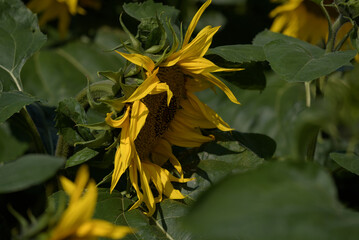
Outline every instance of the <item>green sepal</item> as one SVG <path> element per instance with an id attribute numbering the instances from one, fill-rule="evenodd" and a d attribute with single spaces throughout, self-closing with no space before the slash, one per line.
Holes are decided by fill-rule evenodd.
<path id="1" fill-rule="evenodd" d="M 105 100 L 99 100 L 102 102 L 108 105 L 111 109 L 111 111 L 121 112 L 125 105 L 126 104 L 122 102 L 126 99 L 125 97 L 121 97 L 121 98 Z"/>
<path id="2" fill-rule="evenodd" d="M 141 43 L 139 40 L 137 40 L 135 36 L 129 31 L 125 25 L 122 20 L 122 13 L 119 18 L 120 23 L 123 29 L 128 35 L 130 38 L 130 40 L 132 44 L 132 48 L 138 52 L 142 50 Z M 127 49 L 126 45 L 123 43 L 121 44 Z"/>
<path id="3" fill-rule="evenodd" d="M 91 124 L 77 124 L 76 126 L 88 128 L 94 130 L 109 130 L 112 128 L 104 121 L 102 122 Z"/>
<path id="4" fill-rule="evenodd" d="M 98 134 L 94 140 L 92 140 L 84 142 L 79 142 L 75 143 L 75 146 L 80 145 L 82 145 L 89 148 L 96 148 L 108 146 L 112 141 L 112 133 L 111 135 L 109 131 L 103 131 L 102 133 Z"/>

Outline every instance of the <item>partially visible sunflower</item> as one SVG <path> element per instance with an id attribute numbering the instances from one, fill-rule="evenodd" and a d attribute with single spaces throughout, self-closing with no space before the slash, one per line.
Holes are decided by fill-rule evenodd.
<path id="1" fill-rule="evenodd" d="M 92 218 L 95 209 L 97 198 L 97 189 L 94 181 L 89 179 L 88 167 L 82 166 L 78 172 L 78 173 L 74 183 L 64 177 L 59 178 L 65 191 L 70 197 L 68 206 L 63 213 L 61 218 L 51 233 L 49 240 L 95 240 L 99 237 L 105 237 L 115 239 L 119 239 L 132 232 L 130 228 L 122 226 L 117 226 L 106 221 Z"/>
<path id="2" fill-rule="evenodd" d="M 203 90 L 210 87 L 217 86 L 225 93 L 232 102 L 239 103 L 227 86 L 211 73 L 225 71 L 237 71 L 242 69 L 228 69 L 219 67 L 204 57 L 211 44 L 214 35 L 220 28 L 208 26 L 201 30 L 191 42 L 190 39 L 200 17 L 212 0 L 207 0 L 195 15 L 190 24 L 183 40 L 181 48 L 167 57 L 156 62 L 146 55 L 137 53 L 131 54 L 119 52 L 125 59 L 142 68 L 146 76 L 143 82 L 133 93 L 130 97 L 120 103 L 125 103 L 125 111 L 122 116 L 112 119 L 113 113 L 109 113 L 106 118 L 106 122 L 113 128 L 122 128 L 114 162 L 115 167 L 112 177 L 111 190 L 113 190 L 124 172 L 128 169 L 130 180 L 138 196 L 138 200 L 131 209 L 137 208 L 143 201 L 148 209 L 147 215 L 152 215 L 155 210 L 155 204 L 161 201 L 164 195 L 171 199 L 180 199 L 184 198 L 180 191 L 175 190 L 171 182 L 186 182 L 192 179 L 184 178 L 181 164 L 172 152 L 172 145 L 184 147 L 198 147 L 202 144 L 214 140 L 214 136 L 204 136 L 201 132 L 200 128 L 217 128 L 223 131 L 228 131 L 232 130 L 227 123 L 223 121 L 221 117 L 197 98 L 194 92 Z M 168 159 L 179 176 L 177 178 L 162 166 Z M 156 190 L 151 189 L 152 185 Z"/>
<path id="3" fill-rule="evenodd" d="M 27 5 L 27 7 L 36 13 L 40 13 L 39 22 L 40 27 L 41 27 L 50 21 L 58 19 L 58 30 L 61 38 L 66 37 L 70 23 L 71 19 L 71 15 L 79 14 L 84 15 L 86 12 L 83 7 L 88 7 L 96 9 L 100 9 L 100 2 L 97 0 L 31 0 Z"/>
<path id="4" fill-rule="evenodd" d="M 289 0 L 277 7 L 270 13 L 270 17 L 275 19 L 270 29 L 271 31 L 283 33 L 283 34 L 303 40 L 316 45 L 318 44 L 324 46 L 325 43 L 328 37 L 328 22 L 321 8 L 315 3 L 310 0 Z M 353 25 L 349 22 L 344 24 L 338 32 L 337 41 L 339 41 L 349 32 Z M 326 8 L 333 22 L 338 17 L 338 13 L 334 8 L 328 7 Z M 342 49 L 353 49 L 349 40 L 348 40 Z M 324 3 L 331 3 L 331 0 L 324 0 Z"/>

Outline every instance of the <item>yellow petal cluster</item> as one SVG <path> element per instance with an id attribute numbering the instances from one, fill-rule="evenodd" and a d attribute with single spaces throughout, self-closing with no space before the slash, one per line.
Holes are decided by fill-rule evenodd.
<path id="1" fill-rule="evenodd" d="M 41 14 L 39 18 L 39 22 L 40 28 L 47 23 L 54 20 L 58 20 L 58 30 L 61 38 L 66 37 L 71 20 L 71 15 L 81 14 L 82 15 L 86 13 L 85 9 L 82 7 L 90 7 L 96 9 L 100 9 L 100 4 L 99 0 L 31 0 L 26 6 L 34 12 Z"/>
<path id="2" fill-rule="evenodd" d="M 298 38 L 304 41 L 317 45 L 324 45 L 328 37 L 328 23 L 326 18 L 320 7 L 310 0 L 288 0 L 274 9 L 270 14 L 270 17 L 275 19 L 274 20 L 270 30 L 275 32 L 279 32 L 292 37 Z M 337 35 L 337 41 L 339 41 L 349 32 L 352 27 L 352 24 L 348 22 L 342 26 Z M 338 15 L 338 14 L 334 8 L 328 10 L 333 22 Z M 352 48 L 348 40 L 347 43 L 343 48 L 345 49 Z"/>
<path id="3" fill-rule="evenodd" d="M 114 239 L 119 239 L 132 232 L 131 228 L 113 225 L 112 223 L 102 220 L 96 219 L 92 219 L 96 205 L 97 197 L 97 189 L 94 181 L 89 179 L 89 175 L 87 166 L 81 166 L 76 177 L 75 183 L 64 177 L 59 178 L 65 191 L 70 198 L 68 206 L 56 226 L 51 233 L 50 240 L 76 240 L 74 239 L 90 240 L 97 239 L 97 237 L 106 237 Z"/>
<path id="4" fill-rule="evenodd" d="M 106 122 L 113 128 L 122 128 L 114 162 L 114 172 L 112 176 L 111 190 L 113 190 L 124 172 L 128 169 L 130 181 L 137 194 L 138 200 L 131 209 L 137 208 L 144 202 L 148 210 L 146 214 L 151 215 L 155 212 L 155 204 L 161 201 L 164 195 L 170 199 L 181 199 L 185 197 L 174 188 L 171 182 L 178 182 L 182 183 L 192 180 L 184 177 L 181 165 L 172 152 L 172 145 L 184 147 L 198 147 L 202 144 L 214 140 L 213 136 L 205 136 L 201 133 L 200 128 L 217 128 L 223 131 L 228 131 L 232 130 L 226 122 L 215 112 L 197 98 L 193 92 L 203 90 L 209 87 L 217 86 L 225 93 L 232 102 L 239 104 L 237 99 L 226 85 L 211 73 L 225 71 L 238 71 L 243 69 L 228 69 L 219 67 L 204 57 L 212 42 L 212 38 L 219 28 L 208 26 L 201 30 L 191 42 L 190 39 L 201 15 L 211 2 L 211 0 L 207 0 L 195 15 L 190 24 L 184 38 L 181 48 L 159 63 L 155 63 L 150 57 L 139 54 L 130 54 L 119 52 L 124 58 L 145 70 L 146 78 L 130 97 L 124 101 L 126 105 L 124 114 L 116 119 L 112 118 L 115 113 L 109 113 L 106 118 Z M 171 111 L 175 111 L 174 117 L 169 120 L 169 124 L 164 133 L 156 141 L 151 150 L 150 156 L 138 154 L 143 150 L 135 147 L 140 131 L 146 128 L 147 119 L 150 113 L 145 100 L 147 96 L 163 94 L 165 91 L 167 98 L 167 107 L 170 108 L 171 100 L 179 103 L 179 108 Z M 171 83 L 160 80 L 160 72 L 179 71 L 183 81 L 182 91 L 185 96 L 179 96 L 178 91 L 170 88 Z M 168 161 L 178 173 L 177 178 L 161 166 Z M 151 185 L 157 190 L 154 195 Z M 180 82 L 176 85 L 181 86 Z"/>

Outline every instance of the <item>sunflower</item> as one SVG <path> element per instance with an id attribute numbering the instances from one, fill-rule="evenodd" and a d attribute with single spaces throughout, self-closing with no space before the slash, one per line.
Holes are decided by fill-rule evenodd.
<path id="1" fill-rule="evenodd" d="M 175 189 L 171 182 L 178 182 L 183 183 L 192 179 L 184 178 L 181 164 L 172 152 L 172 145 L 184 147 L 198 147 L 202 144 L 214 140 L 214 136 L 204 136 L 201 132 L 200 128 L 217 128 L 223 131 L 232 131 L 227 123 L 223 121 L 221 117 L 197 98 L 194 92 L 203 90 L 210 87 L 217 86 L 225 93 L 232 102 L 239 103 L 227 86 L 211 73 L 225 71 L 237 71 L 242 69 L 228 69 L 219 67 L 210 61 L 204 58 L 204 56 L 211 44 L 214 35 L 220 28 L 208 26 L 201 30 L 191 42 L 190 39 L 200 17 L 211 1 L 207 0 L 195 15 L 190 24 L 183 40 L 181 48 L 172 53 L 164 59 L 155 62 L 147 55 L 135 53 L 131 54 L 119 52 L 125 59 L 141 68 L 145 73 L 145 80 L 125 101 L 121 101 L 125 106 L 125 110 L 122 116 L 113 119 L 114 113 L 107 114 L 106 121 L 112 128 L 122 128 L 114 161 L 114 171 L 112 176 L 111 191 L 113 190 L 124 172 L 128 169 L 130 180 L 138 196 L 138 200 L 131 209 L 137 208 L 143 201 L 149 211 L 145 214 L 152 215 L 155 210 L 155 204 L 161 201 L 164 195 L 170 199 L 180 199 L 184 198 L 180 191 Z M 176 176 L 161 166 L 168 160 L 173 167 Z"/>
<path id="2" fill-rule="evenodd" d="M 84 15 L 86 12 L 83 7 L 90 7 L 96 9 L 100 9 L 100 2 L 97 0 L 31 0 L 27 5 L 27 7 L 36 13 L 41 13 L 39 20 L 39 24 L 41 28 L 44 25 L 48 22 L 53 20 L 58 19 L 58 30 L 61 38 L 66 37 L 70 23 L 71 15 L 79 14 Z"/>
<path id="3" fill-rule="evenodd" d="M 64 177 L 59 178 L 65 191 L 70 197 L 68 206 L 56 226 L 51 233 L 50 240 L 68 240 L 77 239 L 90 240 L 97 239 L 97 237 L 105 237 L 115 239 L 119 239 L 132 232 L 130 228 L 121 226 L 117 226 L 103 220 L 96 219 L 92 219 L 96 204 L 97 196 L 97 189 L 94 181 L 89 179 L 88 166 L 82 165 L 79 170 L 75 182 L 72 182 L 68 179 Z M 84 191 L 86 187 L 86 191 Z"/>
<path id="4" fill-rule="evenodd" d="M 325 42 L 328 37 L 328 22 L 321 8 L 317 4 L 310 0 L 290 0 L 277 7 L 270 13 L 270 17 L 275 19 L 270 29 L 272 31 L 277 32 L 306 41 L 312 44 L 324 46 Z M 352 24 L 348 22 L 339 29 L 336 40 L 339 41 L 351 30 Z M 326 8 L 333 22 L 337 16 L 338 18 L 338 13 L 334 8 L 328 7 Z M 342 49 L 353 49 L 350 42 L 348 40 Z M 333 1 L 324 0 L 324 3 L 330 3 Z"/>

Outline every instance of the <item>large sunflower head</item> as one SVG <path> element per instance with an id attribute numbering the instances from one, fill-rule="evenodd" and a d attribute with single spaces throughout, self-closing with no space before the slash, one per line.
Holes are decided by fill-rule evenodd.
<path id="1" fill-rule="evenodd" d="M 279 32 L 292 37 L 298 38 L 313 44 L 324 46 L 325 43 L 328 37 L 328 22 L 321 8 L 317 4 L 310 0 L 288 0 L 277 7 L 270 13 L 270 17 L 274 18 L 274 20 L 270 30 L 275 32 Z M 337 35 L 337 41 L 339 41 L 349 32 L 352 27 L 352 24 L 348 22 L 342 26 Z M 338 11 L 333 7 L 326 7 L 327 10 L 333 22 L 338 16 Z M 347 44 L 342 47 L 345 49 L 352 48 L 348 40 Z M 334 2 L 331 0 L 324 0 L 324 4 L 328 4 Z"/>
<path id="2" fill-rule="evenodd" d="M 118 80 L 123 89 L 123 97 L 112 102 L 114 111 L 107 114 L 106 123 L 112 127 L 121 129 L 117 143 L 117 149 L 114 162 L 115 168 L 112 176 L 111 191 L 115 188 L 120 178 L 126 170 L 133 187 L 137 193 L 138 201 L 133 205 L 132 209 L 140 206 L 143 201 L 147 209 L 147 214 L 152 215 L 155 210 L 155 204 L 161 201 L 164 196 L 171 199 L 180 199 L 184 198 L 180 191 L 174 188 L 171 182 L 178 182 L 183 183 L 189 181 L 184 175 L 181 164 L 172 152 L 172 145 L 184 147 L 197 147 L 206 142 L 213 141 L 213 136 L 202 135 L 201 128 L 217 128 L 223 131 L 231 131 L 229 125 L 216 113 L 197 98 L 194 92 L 217 86 L 225 93 L 232 102 L 238 103 L 237 99 L 224 83 L 211 73 L 225 71 L 238 71 L 242 69 L 228 69 L 219 67 L 204 57 L 211 44 L 214 35 L 220 28 L 208 26 L 203 29 L 191 40 L 195 28 L 200 17 L 211 1 L 207 0 L 193 18 L 183 39 L 178 40 L 173 28 L 169 26 L 172 31 L 172 46 L 167 45 L 160 39 L 156 49 L 149 47 L 144 47 L 144 42 L 131 35 L 131 41 L 122 45 L 129 53 L 119 52 L 129 63 L 129 69 L 122 71 L 124 72 Z M 127 82 L 139 82 L 131 92 L 126 90 Z M 115 106 L 122 106 L 120 109 Z"/>

